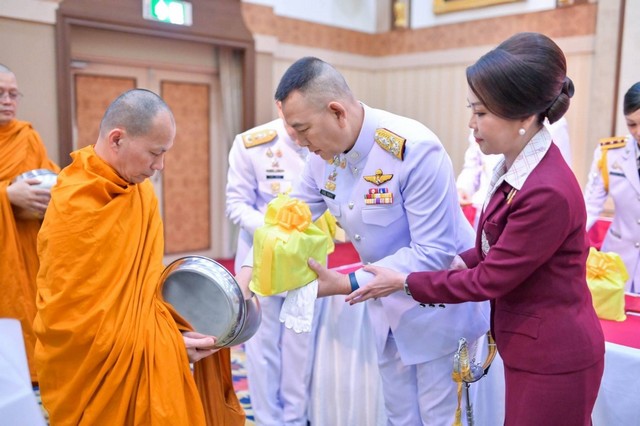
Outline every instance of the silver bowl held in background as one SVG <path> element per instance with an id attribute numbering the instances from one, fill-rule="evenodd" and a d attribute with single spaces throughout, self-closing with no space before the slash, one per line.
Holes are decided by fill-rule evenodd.
<path id="1" fill-rule="evenodd" d="M 50 190 L 55 184 L 57 181 L 57 173 L 47 169 L 35 169 L 23 173 L 17 176 L 12 182 L 16 182 L 28 179 L 38 179 L 40 183 L 32 185 L 41 188 Z"/>
<path id="2" fill-rule="evenodd" d="M 29 179 L 37 179 L 41 182 L 30 185 L 33 187 L 49 190 L 57 183 L 57 173 L 47 169 L 35 169 L 23 173 L 14 178 L 12 182 L 13 183 Z M 24 219 L 42 219 L 45 214 L 35 211 L 33 211 L 20 208 L 14 208 L 14 212 L 15 216 Z"/>

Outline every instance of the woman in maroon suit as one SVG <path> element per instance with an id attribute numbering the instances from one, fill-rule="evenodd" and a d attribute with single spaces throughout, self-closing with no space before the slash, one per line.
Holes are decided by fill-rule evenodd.
<path id="1" fill-rule="evenodd" d="M 572 81 L 566 76 L 566 60 L 560 48 L 547 37 L 536 33 L 519 33 L 508 39 L 467 68 L 468 100 L 472 113 L 469 124 L 483 153 L 505 155 L 494 171 L 490 190 L 484 205 L 475 247 L 455 257 L 456 270 L 404 274 L 380 267 L 369 266 L 364 269 L 377 275 L 374 281 L 351 294 L 346 300 L 355 303 L 374 297 L 383 297 L 402 288 L 416 300 L 425 303 L 454 303 L 491 300 L 491 329 L 505 366 L 506 394 L 506 425 L 522 426 L 529 425 L 589 425 L 604 366 L 604 339 L 585 279 L 585 265 L 588 252 L 588 243 L 585 231 L 586 212 L 580 187 L 542 123 L 546 116 L 552 124 L 567 111 L 574 90 Z"/>

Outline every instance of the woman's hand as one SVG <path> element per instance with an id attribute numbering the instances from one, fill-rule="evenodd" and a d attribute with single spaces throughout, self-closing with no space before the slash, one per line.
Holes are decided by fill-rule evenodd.
<path id="1" fill-rule="evenodd" d="M 404 289 L 404 283 L 408 274 L 395 271 L 388 268 L 371 265 L 367 265 L 363 267 L 364 271 L 372 273 L 375 277 L 365 286 L 351 293 L 345 300 L 352 305 L 373 298 L 385 297 L 392 293 Z"/>
<path id="2" fill-rule="evenodd" d="M 182 334 L 190 363 L 194 363 L 206 357 L 211 355 L 219 350 L 219 348 L 214 348 L 216 341 L 216 337 L 206 335 L 193 331 L 182 332 Z"/>

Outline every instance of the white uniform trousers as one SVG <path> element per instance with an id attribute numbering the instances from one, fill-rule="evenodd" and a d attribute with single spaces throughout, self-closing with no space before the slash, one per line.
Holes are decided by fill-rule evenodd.
<path id="1" fill-rule="evenodd" d="M 379 359 L 379 366 L 383 384 L 382 388 L 385 401 L 385 409 L 388 420 L 388 425 L 399 426 L 449 426 L 453 424 L 457 403 L 457 387 L 452 378 L 454 352 L 431 361 L 414 365 L 406 365 L 402 362 L 393 336 L 390 331 L 383 352 Z"/>
<path id="2" fill-rule="evenodd" d="M 322 306 L 322 300 L 316 301 L 312 331 L 308 333 L 297 333 L 285 327 L 278 319 L 284 298 L 278 295 L 269 297 L 259 297 L 262 311 L 262 322 L 256 334 L 245 343 L 248 385 L 251 403 L 255 416 L 256 426 L 307 426 L 310 380 L 312 367 L 318 316 Z"/>
<path id="3" fill-rule="evenodd" d="M 323 298 L 322 314 L 319 320 L 314 361 L 313 378 L 311 386 L 310 419 L 312 426 L 383 426 L 388 422 L 384 410 L 383 394 L 373 330 L 370 322 L 367 303 L 361 303 L 351 306 L 345 302 L 345 296 L 339 295 Z"/>

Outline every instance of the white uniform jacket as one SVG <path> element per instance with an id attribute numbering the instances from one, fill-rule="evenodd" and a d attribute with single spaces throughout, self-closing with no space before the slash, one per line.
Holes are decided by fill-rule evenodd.
<path id="1" fill-rule="evenodd" d="M 232 222 L 240 227 L 235 266 L 237 272 L 253 244 L 253 235 L 256 229 L 264 224 L 264 215 L 268 203 L 280 193 L 290 192 L 293 180 L 298 179 L 303 169 L 308 150 L 297 145 L 287 134 L 281 119 L 277 119 L 256 127 L 235 137 L 229 156 L 229 166 L 226 191 L 226 215 Z"/>
<path id="2" fill-rule="evenodd" d="M 316 155 L 309 156 L 300 183 L 295 185 L 291 195 L 308 202 L 315 220 L 328 208 L 348 235 L 364 263 L 372 263 L 405 272 L 447 269 L 456 254 L 474 245 L 473 229 L 463 215 L 458 203 L 451 161 L 436 135 L 419 122 L 364 105 L 365 117 L 360 134 L 353 148 L 331 164 Z M 426 362 L 454 352 L 459 338 L 464 337 L 471 342 L 488 330 L 488 303 L 468 303 L 439 307 L 422 306 L 403 292 L 397 292 L 387 297 L 369 301 L 370 320 L 375 332 L 378 353 L 382 353 L 390 328 L 393 334 L 403 363 L 409 365 Z M 403 161 L 375 141 L 384 135 L 384 129 L 392 133 L 391 137 L 381 138 L 392 143 L 405 139 Z M 360 286 L 365 286 L 372 278 L 371 274 L 359 269 L 356 274 Z"/>
<path id="3" fill-rule="evenodd" d="M 640 256 L 640 181 L 637 164 L 637 144 L 633 137 L 629 135 L 626 139 L 626 144 L 622 147 L 608 149 L 606 165 L 609 177 L 608 192 L 606 191 L 601 171 L 598 164 L 602 156 L 602 150 L 599 145 L 595 150 L 593 160 L 584 194 L 587 213 L 587 231 L 595 223 L 602 211 L 607 195 L 611 196 L 615 207 L 615 211 L 612 222 L 606 235 L 601 248 L 602 252 L 613 252 L 620 255 L 629 273 L 629 279 L 625 287 L 626 291 L 640 292 L 640 269 L 638 264 Z"/>

